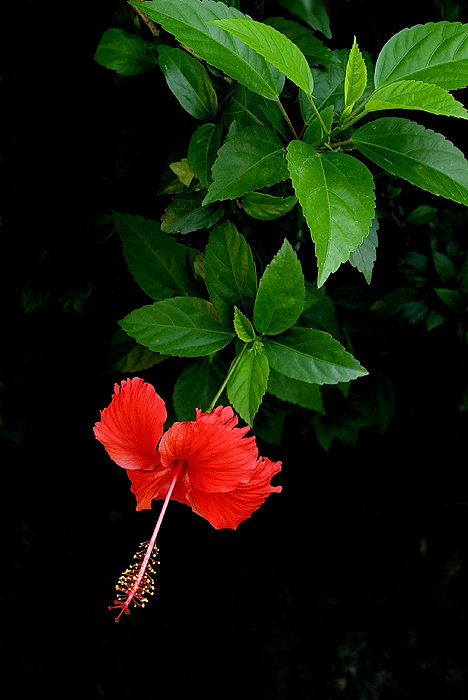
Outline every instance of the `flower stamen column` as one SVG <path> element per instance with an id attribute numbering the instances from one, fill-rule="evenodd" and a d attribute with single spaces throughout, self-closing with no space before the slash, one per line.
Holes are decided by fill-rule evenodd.
<path id="1" fill-rule="evenodd" d="M 114 621 L 118 622 L 124 611 L 127 616 L 130 612 L 129 606 L 133 599 L 135 605 L 143 607 L 147 601 L 146 594 L 152 595 L 154 590 L 152 575 L 154 572 L 153 565 L 158 550 L 156 546 L 156 539 L 170 499 L 183 466 L 183 459 L 177 465 L 169 488 L 165 498 L 151 538 L 148 543 L 144 543 L 139 551 L 135 556 L 138 560 L 142 556 L 141 562 L 130 567 L 122 574 L 116 587 L 117 593 L 117 598 L 109 609 L 121 609 Z"/>

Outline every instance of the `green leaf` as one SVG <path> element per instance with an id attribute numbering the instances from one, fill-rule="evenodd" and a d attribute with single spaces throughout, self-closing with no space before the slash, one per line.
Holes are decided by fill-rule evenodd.
<path id="1" fill-rule="evenodd" d="M 325 413 L 320 386 L 317 384 L 312 384 L 290 378 L 278 372 L 270 367 L 267 391 L 281 400 L 295 404 L 307 409 Z"/>
<path id="2" fill-rule="evenodd" d="M 435 292 L 441 301 L 452 311 L 458 314 L 462 314 L 466 309 L 466 304 L 463 299 L 458 290 L 445 288 L 434 288 Z"/>
<path id="3" fill-rule="evenodd" d="M 247 424 L 251 425 L 261 403 L 267 387 L 269 370 L 269 365 L 261 347 L 257 342 L 249 346 L 245 346 L 241 354 L 234 359 L 233 364 L 236 363 L 235 368 L 229 379 L 227 386 L 227 394 L 229 401 L 235 410 Z"/>
<path id="4" fill-rule="evenodd" d="M 271 100 L 276 100 L 281 92 L 284 84 L 284 76 L 244 43 L 216 26 L 208 23 L 209 21 L 230 18 L 245 18 L 243 14 L 233 7 L 227 7 L 224 3 L 210 0 L 155 0 L 151 2 L 131 2 L 167 31 L 175 36 L 178 41 L 187 46 L 198 56 L 255 92 Z"/>
<path id="5" fill-rule="evenodd" d="M 330 26 L 330 19 L 326 10 L 325 4 L 323 0 L 278 0 L 279 4 L 283 6 L 286 10 L 294 15 L 308 24 L 314 29 L 318 30 L 324 34 L 327 38 L 331 38 Z"/>
<path id="6" fill-rule="evenodd" d="M 232 18 L 211 22 L 240 39 L 268 61 L 285 75 L 308 95 L 313 95 L 314 83 L 312 73 L 304 55 L 296 45 L 286 36 L 272 27 L 250 19 Z"/>
<path id="7" fill-rule="evenodd" d="M 318 286 L 322 285 L 330 274 L 336 271 L 340 264 L 348 260 L 351 252 L 357 248 L 368 234 L 374 214 L 374 183 L 370 172 L 359 160 L 342 152 L 326 152 L 320 155 L 309 144 L 295 140 L 288 145 L 288 163 L 294 188 L 302 208 L 314 242 L 318 266 Z"/>
<path id="8" fill-rule="evenodd" d="M 273 220 L 282 216 L 288 212 L 294 207 L 298 200 L 296 196 L 284 197 L 280 197 L 258 192 L 250 192 L 242 197 L 242 207 L 247 214 L 254 218 L 262 220 Z"/>
<path id="9" fill-rule="evenodd" d="M 257 291 L 257 282 L 256 269 L 251 250 L 244 237 L 240 234 L 232 223 L 226 221 L 213 229 L 205 253 L 205 280 L 211 301 L 219 313 L 231 323 L 234 305 L 241 304 L 244 312 L 248 315 L 252 313 L 254 301 Z"/>
<path id="10" fill-rule="evenodd" d="M 331 107 L 337 112 L 344 109 L 345 105 L 344 98 L 344 87 L 347 67 L 350 51 L 346 49 L 332 51 L 333 62 L 323 67 L 312 68 L 315 86 L 314 93 L 314 102 L 317 108 L 321 112 L 325 109 Z M 368 79 L 366 89 L 357 104 L 360 104 L 371 95 L 374 89 L 373 76 L 373 65 L 369 58 L 364 53 L 363 57 L 365 62 Z M 308 123 L 315 118 L 315 114 L 305 94 L 301 91 L 299 95 L 300 107 L 304 120 Z"/>
<path id="11" fill-rule="evenodd" d="M 104 32 L 95 53 L 94 58 L 99 64 L 120 74 L 126 76 L 134 75 L 150 71 L 158 64 L 158 58 L 156 49 L 157 41 L 150 42 L 138 35 L 132 34 L 120 28 L 111 28 Z"/>
<path id="12" fill-rule="evenodd" d="M 356 102 L 363 94 L 367 84 L 367 72 L 365 62 L 356 42 L 356 38 L 354 38 L 353 45 L 350 52 L 346 68 L 344 85 L 345 109 L 350 111 Z"/>
<path id="13" fill-rule="evenodd" d="M 401 80 L 383 86 L 377 89 L 365 106 L 366 112 L 370 112 L 387 109 L 402 109 L 421 110 L 440 115 L 459 117 L 468 120 L 468 113 L 461 103 L 455 100 L 452 95 L 439 86 L 413 80 Z"/>
<path id="14" fill-rule="evenodd" d="M 234 327 L 236 334 L 240 340 L 247 343 L 255 340 L 256 334 L 251 322 L 236 306 L 234 309 Z"/>
<path id="15" fill-rule="evenodd" d="M 112 218 L 122 243 L 124 258 L 136 282 L 149 297 L 156 300 L 160 300 L 177 295 L 190 295 L 194 293 L 194 286 L 193 265 L 197 251 L 177 243 L 166 234 L 162 232 L 158 223 L 140 216 L 113 212 Z"/>
<path id="16" fill-rule="evenodd" d="M 383 47 L 377 59 L 375 69 L 375 83 L 376 87 L 400 80 L 415 80 L 437 85 L 447 90 L 463 88 L 468 85 L 468 24 L 444 22 L 429 23 L 405 29 L 392 37 Z"/>
<path id="17" fill-rule="evenodd" d="M 228 369 L 219 361 L 218 356 L 213 357 L 204 357 L 193 359 L 176 379 L 172 398 L 177 420 L 182 421 L 195 420 L 196 407 L 203 411 L 207 409 L 225 378 Z M 223 392 L 218 404 L 226 404 L 227 400 Z"/>
<path id="18" fill-rule="evenodd" d="M 265 20 L 265 24 L 273 27 L 282 33 L 295 43 L 306 58 L 309 66 L 320 65 L 324 65 L 330 63 L 332 55 L 330 49 L 323 44 L 321 40 L 317 38 L 311 30 L 299 23 L 295 21 L 283 19 L 282 17 L 273 17 Z"/>
<path id="19" fill-rule="evenodd" d="M 194 117 L 201 120 L 208 119 L 216 115 L 218 107 L 216 91 L 205 69 L 198 60 L 180 49 L 162 45 L 158 48 L 159 58 L 159 64 L 166 79 L 169 88 L 184 109 Z"/>
<path id="20" fill-rule="evenodd" d="M 170 163 L 169 168 L 176 174 L 179 181 L 186 187 L 190 186 L 191 183 L 194 177 L 194 174 L 191 170 L 187 158 L 183 158 L 182 160 Z"/>
<path id="21" fill-rule="evenodd" d="M 207 123 L 199 126 L 192 135 L 189 143 L 188 152 L 188 163 L 194 174 L 207 189 L 212 181 L 211 169 L 215 161 L 220 144 L 222 130 L 220 126 L 211 123 Z"/>
<path id="22" fill-rule="evenodd" d="M 292 379 L 314 384 L 335 384 L 349 381 L 368 373 L 351 354 L 346 351 L 340 343 L 327 333 L 312 329 L 295 327 L 274 338 L 268 337 L 264 339 L 264 351 L 271 367 L 278 372 Z"/>
<path id="23" fill-rule="evenodd" d="M 266 268 L 260 280 L 254 307 L 253 319 L 256 330 L 262 334 L 276 335 L 290 328 L 298 319 L 303 309 L 305 293 L 305 285 L 301 265 L 289 242 L 285 239 L 281 248 L 270 264 Z"/>
<path id="24" fill-rule="evenodd" d="M 207 204 L 217 200 L 234 199 L 240 197 L 248 192 L 274 184 L 289 177 L 286 161 L 286 153 L 280 140 L 272 130 L 262 126 L 253 126 L 242 129 L 228 138 L 221 148 L 212 170 L 213 179 L 203 203 Z"/>
<path id="25" fill-rule="evenodd" d="M 198 357 L 211 354 L 225 347 L 234 336 L 233 331 L 225 326 L 212 304 L 202 299 L 195 297 L 176 297 L 136 309 L 118 323 L 121 327 L 141 344 L 153 351 L 171 355 L 190 357 Z"/>
<path id="26" fill-rule="evenodd" d="M 468 206 L 468 162 L 460 151 L 449 141 L 442 136 L 414 122 L 400 118 L 381 118 L 363 126 L 353 133 L 352 140 L 356 147 L 371 160 L 389 172 L 405 179 L 422 189 Z"/>
<path id="27" fill-rule="evenodd" d="M 311 145 L 323 143 L 326 137 L 327 138 L 331 131 L 334 115 L 334 109 L 333 105 L 331 105 L 320 111 L 321 122 L 316 116 L 310 120 L 309 125 L 304 134 L 303 140 Z M 325 126 L 326 131 L 324 130 L 323 123 Z"/>
<path id="28" fill-rule="evenodd" d="M 284 115 L 278 107 L 278 103 L 267 99 L 253 92 L 239 83 L 235 83 L 233 91 L 226 104 L 223 114 L 223 121 L 229 129 L 232 122 L 237 122 L 241 127 L 250 126 L 264 126 L 269 127 L 273 126 L 285 139 L 289 139 L 290 132 L 285 120 Z"/>
<path id="29" fill-rule="evenodd" d="M 204 197 L 204 192 L 193 192 L 181 194 L 175 197 L 173 201 L 167 208 L 162 218 L 161 230 L 170 233 L 179 232 L 184 234 L 201 229 L 208 229 L 215 225 L 222 216 L 224 212 L 224 207 L 216 203 L 212 205 L 202 206 L 202 201 Z"/>
<path id="30" fill-rule="evenodd" d="M 376 259 L 376 249 L 378 245 L 378 238 L 377 234 L 378 226 L 378 222 L 377 218 L 374 218 L 368 235 L 358 247 L 355 251 L 351 252 L 349 261 L 351 265 L 359 270 L 364 276 L 368 284 L 371 282 L 373 266 Z"/>

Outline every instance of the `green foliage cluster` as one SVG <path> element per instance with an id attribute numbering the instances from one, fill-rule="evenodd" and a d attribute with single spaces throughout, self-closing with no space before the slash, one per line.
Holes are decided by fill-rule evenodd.
<path id="1" fill-rule="evenodd" d="M 361 426 L 373 425 L 383 432 L 391 420 L 395 392 L 389 379 L 376 372 L 358 395 L 350 382 L 369 373 L 353 355 L 348 329 L 339 322 L 336 306 L 325 287 L 339 268 L 349 261 L 370 285 L 377 256 L 379 221 L 385 215 L 375 194 L 382 189 L 396 197 L 399 180 L 463 206 L 468 205 L 468 162 L 461 151 L 444 136 L 411 119 L 386 114 L 397 109 L 468 120 L 468 111 L 451 93 L 468 86 L 468 25 L 447 21 L 419 25 L 399 31 L 383 47 L 374 61 L 359 48 L 355 38 L 350 49 L 332 50 L 316 34 L 331 37 L 326 13 L 304 14 L 304 3 L 283 3 L 295 19 L 273 17 L 257 22 L 241 12 L 237 3 L 206 0 L 130 2 L 136 12 L 134 32 L 114 27 L 103 33 L 94 59 L 123 77 L 161 70 L 168 88 L 191 121 L 184 156 L 171 162 L 161 195 L 170 199 L 160 222 L 125 212 L 113 212 L 108 221 L 121 238 L 124 257 L 135 280 L 152 302 L 130 312 L 119 324 L 145 351 L 135 355 L 134 372 L 171 356 L 193 359 L 182 366 L 174 390 L 174 406 L 178 419 L 192 419 L 195 407 L 210 409 L 225 396 L 244 420 L 273 442 L 279 430 L 274 407 L 283 401 L 313 412 L 313 423 L 320 444 L 327 450 L 334 437 L 352 445 Z M 464 318 L 468 288 L 468 257 L 447 230 L 451 221 L 432 206 L 420 205 L 406 217 L 405 226 L 430 225 L 432 257 L 410 253 L 400 268 L 409 285 L 401 284 L 373 305 L 377 315 L 425 324 L 429 331 L 456 317 Z M 283 231 L 283 243 L 265 260 L 262 224 Z M 324 405 L 330 391 L 338 392 L 348 409 L 329 413 Z"/>

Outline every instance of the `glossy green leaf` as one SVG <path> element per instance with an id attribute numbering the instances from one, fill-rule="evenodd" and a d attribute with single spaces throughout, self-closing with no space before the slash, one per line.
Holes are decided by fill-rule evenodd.
<path id="1" fill-rule="evenodd" d="M 124 76 L 134 75 L 146 72 L 153 69 L 158 64 L 157 41 L 150 42 L 139 35 L 132 34 L 121 28 L 112 28 L 105 31 L 101 38 L 95 53 L 94 58 L 99 64 Z"/>
<path id="2" fill-rule="evenodd" d="M 291 327 L 298 319 L 303 309 L 304 304 L 305 288 L 304 278 L 301 265 L 290 243 L 285 239 L 281 249 L 266 268 L 260 280 L 254 307 L 253 319 L 256 330 L 262 334 L 275 335 L 281 333 Z"/>
<path id="3" fill-rule="evenodd" d="M 273 220 L 282 216 L 288 212 L 294 207 L 298 200 L 296 196 L 284 197 L 275 196 L 259 192 L 250 192 L 242 197 L 242 207 L 247 214 L 254 218 L 262 220 Z"/>
<path id="4" fill-rule="evenodd" d="M 335 384 L 348 381 L 367 374 L 367 372 L 352 355 L 345 350 L 342 345 L 328 334 L 314 329 L 295 327 L 278 336 L 264 338 L 264 352 L 272 368 L 281 374 L 296 380 L 314 384 Z"/>
<path id="5" fill-rule="evenodd" d="M 228 321 L 232 322 L 234 305 L 240 305 L 245 314 L 251 315 L 257 290 L 257 282 L 256 269 L 251 250 L 244 237 L 240 234 L 232 223 L 226 221 L 214 228 L 210 236 L 209 242 L 205 250 L 205 280 L 211 301 L 220 314 Z"/>
<path id="6" fill-rule="evenodd" d="M 171 48 L 165 45 L 161 45 L 158 50 L 159 56 L 159 64 L 166 79 L 169 88 L 184 109 L 195 118 L 202 120 L 208 119 L 216 115 L 218 106 L 216 91 L 204 67 L 196 58 L 177 48 Z"/>
<path id="7" fill-rule="evenodd" d="M 181 194 L 175 197 L 172 203 L 168 206 L 163 215 L 161 229 L 168 233 L 180 232 L 184 234 L 205 228 L 209 229 L 217 223 L 224 213 L 224 207 L 218 203 L 206 206 L 201 206 L 204 196 L 203 192 L 191 192 Z"/>
<path id="8" fill-rule="evenodd" d="M 222 130 L 220 126 L 211 123 L 207 123 L 199 126 L 192 135 L 189 143 L 187 160 L 190 167 L 194 174 L 207 189 L 212 181 L 211 169 L 215 161 L 220 144 Z"/>
<path id="9" fill-rule="evenodd" d="M 198 357 L 212 354 L 226 346 L 234 336 L 233 331 L 225 325 L 212 304 L 203 299 L 195 297 L 176 297 L 136 309 L 118 323 L 128 334 L 150 350 L 164 354 L 189 357 Z"/>
<path id="10" fill-rule="evenodd" d="M 233 199 L 240 197 L 248 192 L 271 185 L 288 178 L 289 174 L 286 162 L 286 154 L 281 141 L 272 130 L 261 126 L 253 126 L 244 128 L 229 137 L 218 152 L 218 157 L 212 169 L 213 181 L 204 200 L 204 205 L 218 200 Z"/>
<path id="11" fill-rule="evenodd" d="M 355 37 L 349 55 L 345 73 L 344 89 L 345 109 L 351 110 L 355 103 L 363 94 L 367 84 L 367 69 L 362 55 L 359 49 Z"/>
<path id="12" fill-rule="evenodd" d="M 455 100 L 453 96 L 445 90 L 437 85 L 411 80 L 402 80 L 385 85 L 377 89 L 365 106 L 367 112 L 389 109 L 402 109 L 421 110 L 440 115 L 459 117 L 468 120 L 468 113 L 461 103 Z"/>
<path id="13" fill-rule="evenodd" d="M 237 337 L 244 342 L 248 343 L 254 340 L 256 336 L 254 328 L 252 324 L 248 318 L 236 307 L 234 307 L 234 327 Z"/>
<path id="14" fill-rule="evenodd" d="M 230 18 L 222 20 L 218 20 L 213 23 L 240 39 L 267 60 L 307 94 L 312 96 L 314 84 L 312 73 L 304 55 L 297 46 L 287 36 L 268 25 L 250 19 Z"/>
<path id="15" fill-rule="evenodd" d="M 331 38 L 330 25 L 330 20 L 324 0 L 278 0 L 279 4 L 283 6 L 286 10 L 294 15 L 308 24 L 314 29 L 318 30 L 323 33 L 326 37 Z"/>
<path id="16" fill-rule="evenodd" d="M 468 24 L 444 21 L 436 23 L 429 23 L 405 29 L 392 37 L 383 47 L 377 59 L 375 69 L 375 83 L 377 87 L 401 80 L 415 80 L 438 85 L 448 91 L 468 86 Z"/>
<path id="17" fill-rule="evenodd" d="M 251 425 L 261 403 L 267 387 L 269 370 L 269 365 L 261 347 L 257 342 L 245 347 L 241 355 L 234 359 L 235 368 L 229 379 L 227 386 L 227 394 L 229 401 L 235 410 L 247 424 Z"/>
<path id="18" fill-rule="evenodd" d="M 267 389 L 269 393 L 283 401 L 287 401 L 307 409 L 325 413 L 320 386 L 316 384 L 307 383 L 296 379 L 292 379 L 278 372 L 270 367 Z"/>
<path id="19" fill-rule="evenodd" d="M 175 36 L 178 41 L 187 46 L 198 56 L 255 92 L 271 100 L 276 100 L 281 92 L 284 84 L 284 77 L 279 71 L 240 40 L 209 22 L 216 20 L 230 18 L 246 18 L 243 14 L 233 7 L 227 7 L 224 3 L 211 0 L 154 0 L 150 2 L 131 2 L 144 12 L 155 22 L 161 25 L 167 31 Z"/>
<path id="20" fill-rule="evenodd" d="M 400 118 L 383 118 L 371 122 L 358 129 L 352 136 L 352 141 L 361 152 L 381 167 L 393 174 L 403 178 L 415 185 L 436 195 L 440 195 L 454 201 L 468 205 L 468 162 L 460 151 L 440 134 L 434 132 L 414 122 Z"/>
<path id="21" fill-rule="evenodd" d="M 302 208 L 314 242 L 318 266 L 318 286 L 322 285 L 330 274 L 337 270 L 340 265 L 349 259 L 350 253 L 358 247 L 368 233 L 374 215 L 375 201 L 373 180 L 370 171 L 356 158 L 341 152 L 332 152 L 318 153 L 309 144 L 293 140 L 288 146 L 288 163 L 294 188 Z"/>
<path id="22" fill-rule="evenodd" d="M 151 299 L 159 300 L 178 295 L 190 295 L 194 293 L 193 263 L 196 255 L 196 251 L 176 242 L 161 230 L 160 226 L 157 222 L 135 215 L 113 212 L 112 217 L 116 229 L 122 242 L 124 258 L 136 282 Z"/>

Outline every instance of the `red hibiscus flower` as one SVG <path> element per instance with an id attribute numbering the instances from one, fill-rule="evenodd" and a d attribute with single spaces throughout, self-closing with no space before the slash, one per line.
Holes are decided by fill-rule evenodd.
<path id="1" fill-rule="evenodd" d="M 238 420 L 231 407 L 218 406 L 210 413 L 204 413 L 197 409 L 195 421 L 176 422 L 163 434 L 163 427 L 167 416 L 164 402 L 151 385 L 137 377 L 117 385 L 110 406 L 101 412 L 101 419 L 94 427 L 95 436 L 103 444 L 111 458 L 119 465 L 126 469 L 132 483 L 131 490 L 136 496 L 137 510 L 151 508 L 152 499 L 164 499 L 163 507 L 151 540 L 136 557 L 142 562 L 134 565 L 123 574 L 117 587 L 118 595 L 115 607 L 121 608 L 120 614 L 129 612 L 128 606 L 132 599 L 141 606 L 146 602 L 145 593 L 152 592 L 151 565 L 154 561 L 156 536 L 169 501 L 173 499 L 190 506 L 194 512 L 208 520 L 216 528 L 235 528 L 259 507 L 271 492 L 281 492 L 281 486 L 270 486 L 270 480 L 281 468 L 281 462 L 274 463 L 267 458 L 259 457 L 255 437 L 245 437 L 250 427 L 236 428 Z"/>

